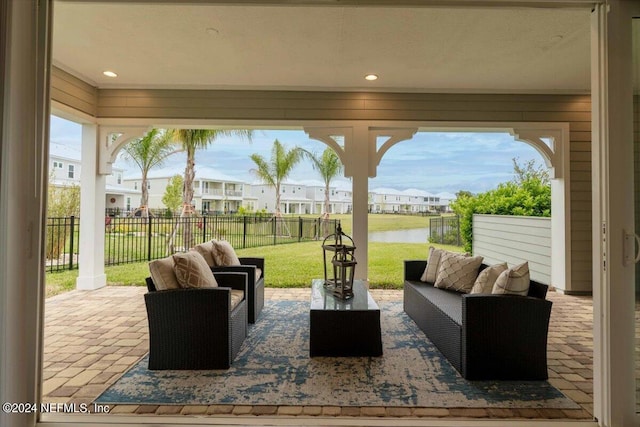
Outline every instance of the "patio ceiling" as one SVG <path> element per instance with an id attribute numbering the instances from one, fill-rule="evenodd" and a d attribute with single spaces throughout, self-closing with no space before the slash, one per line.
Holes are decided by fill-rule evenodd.
<path id="1" fill-rule="evenodd" d="M 511 9 L 324 6 L 240 6 L 203 4 L 78 2 L 57 0 L 54 5 L 53 64 L 99 88 L 154 88 L 288 90 L 348 90 L 422 92 L 547 93 L 588 93 L 590 88 L 590 9 Z M 363 79 L 366 73 L 377 73 L 381 78 L 371 83 Z M 109 78 L 102 74 L 106 70 L 117 72 L 118 78 Z"/>

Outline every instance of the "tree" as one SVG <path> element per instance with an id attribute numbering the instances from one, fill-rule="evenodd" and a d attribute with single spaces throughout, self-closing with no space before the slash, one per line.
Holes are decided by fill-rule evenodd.
<path id="1" fill-rule="evenodd" d="M 184 183 L 183 177 L 180 175 L 174 175 L 169 181 L 164 194 L 162 198 L 162 203 L 171 211 L 175 211 L 181 206 L 182 200 L 182 194 Z"/>
<path id="2" fill-rule="evenodd" d="M 512 159 L 514 170 L 514 182 L 519 185 L 525 182 L 535 180 L 539 180 L 542 185 L 550 185 L 550 177 L 548 168 L 544 165 L 538 165 L 534 158 L 520 165 L 517 157 Z"/>
<path id="3" fill-rule="evenodd" d="M 53 176 L 51 176 L 48 188 L 47 215 L 49 219 L 46 232 L 46 246 L 45 255 L 47 259 L 58 259 L 63 253 L 70 231 L 67 227 L 57 221 L 64 220 L 73 215 L 78 216 L 80 209 L 80 186 L 75 184 L 64 186 L 57 186 L 52 183 Z"/>
<path id="4" fill-rule="evenodd" d="M 342 172 L 343 166 L 338 156 L 332 148 L 328 147 L 323 151 L 322 156 L 302 149 L 304 155 L 312 161 L 313 168 L 319 173 L 325 185 L 324 210 L 324 217 L 328 219 L 330 211 L 330 182 Z"/>
<path id="5" fill-rule="evenodd" d="M 195 176 L 195 153 L 198 149 L 202 149 L 206 148 L 218 138 L 222 136 L 235 136 L 251 140 L 253 133 L 251 130 L 233 130 L 211 129 L 173 129 L 169 131 L 173 140 L 178 143 L 187 154 L 184 176 L 183 207 L 183 213 L 190 213 L 194 195 L 193 184 Z"/>
<path id="6" fill-rule="evenodd" d="M 171 134 L 165 131 L 158 129 L 152 129 L 143 137 L 135 140 L 129 143 L 123 148 L 124 152 L 124 158 L 135 163 L 139 168 L 142 175 L 140 208 L 144 217 L 148 217 L 148 190 L 147 181 L 148 173 L 153 167 L 162 165 L 165 159 L 178 151 L 173 143 Z"/>
<path id="7" fill-rule="evenodd" d="M 255 153 L 250 156 L 258 168 L 251 170 L 262 182 L 274 188 L 276 195 L 275 217 L 281 217 L 280 204 L 280 190 L 281 184 L 289 175 L 294 168 L 302 158 L 303 152 L 299 147 L 295 147 L 289 150 L 276 139 L 272 148 L 271 158 L 268 163 L 261 155 Z"/>
<path id="8" fill-rule="evenodd" d="M 253 133 L 251 130 L 234 130 L 212 129 L 173 129 L 168 131 L 173 141 L 178 142 L 187 155 L 184 177 L 181 219 L 193 215 L 192 207 L 194 191 L 193 186 L 195 175 L 195 152 L 199 149 L 203 149 L 209 146 L 217 138 L 223 136 L 235 136 L 251 140 Z M 183 231 L 183 244 L 184 250 L 193 246 L 192 231 L 191 226 L 186 226 Z M 176 230 L 173 232 L 170 247 L 173 247 L 173 236 Z"/>

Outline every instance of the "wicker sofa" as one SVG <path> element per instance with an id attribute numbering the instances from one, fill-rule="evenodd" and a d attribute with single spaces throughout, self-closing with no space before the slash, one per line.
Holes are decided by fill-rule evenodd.
<path id="1" fill-rule="evenodd" d="M 175 369 L 226 369 L 230 367 L 247 335 L 247 301 L 246 297 L 232 307 L 231 289 L 242 290 L 247 295 L 248 281 L 246 273 L 213 273 L 219 287 L 212 288 L 176 289 L 157 291 L 153 281 L 149 276 L 146 280 L 148 291 L 144 296 L 148 316 L 149 330 L 149 370 Z"/>
<path id="2" fill-rule="evenodd" d="M 427 264 L 426 260 L 406 260 L 404 264 L 404 310 L 466 380 L 544 380 L 548 378 L 547 367 L 547 334 L 552 303 L 545 299 L 548 286 L 531 280 L 528 296 L 480 294 L 466 294 L 435 288 L 432 283 L 421 282 L 420 278 Z M 482 265 L 480 271 L 487 266 Z"/>

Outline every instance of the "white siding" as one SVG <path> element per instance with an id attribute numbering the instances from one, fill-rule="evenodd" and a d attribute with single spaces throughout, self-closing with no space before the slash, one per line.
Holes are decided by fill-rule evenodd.
<path id="1" fill-rule="evenodd" d="M 551 285 L 551 218 L 517 216 L 489 215 L 473 215 L 473 255 L 479 255 L 484 257 L 484 262 L 489 265 L 506 261 L 510 266 L 528 261 L 532 280 Z"/>

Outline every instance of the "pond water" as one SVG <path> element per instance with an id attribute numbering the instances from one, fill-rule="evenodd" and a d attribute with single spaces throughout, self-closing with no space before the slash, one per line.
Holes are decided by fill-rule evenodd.
<path id="1" fill-rule="evenodd" d="M 373 232 L 368 233 L 368 240 L 372 242 L 399 243 L 426 243 L 429 236 L 429 227 L 422 228 L 401 230 L 396 230 Z"/>

